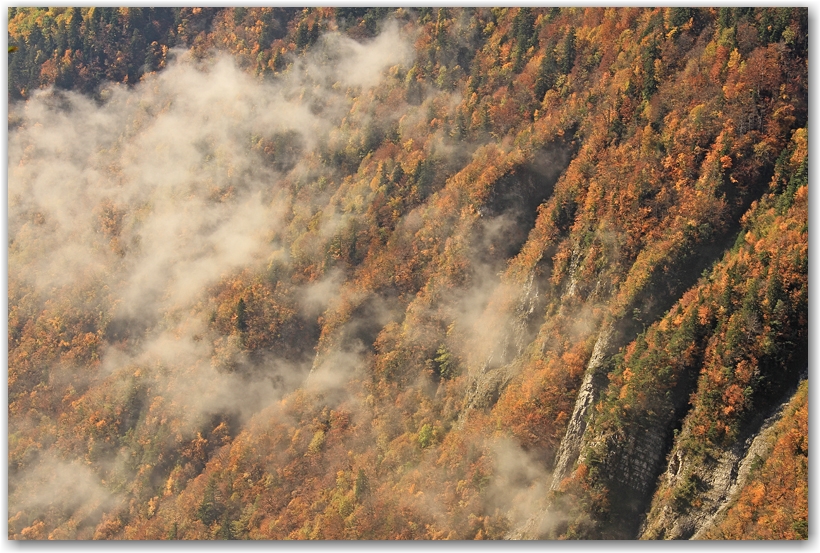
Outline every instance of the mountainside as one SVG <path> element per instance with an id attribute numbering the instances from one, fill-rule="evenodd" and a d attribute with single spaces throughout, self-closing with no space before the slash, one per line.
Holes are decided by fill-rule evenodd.
<path id="1" fill-rule="evenodd" d="M 808 10 L 804 8 L 571 8 L 11 8 L 9 12 L 8 333 L 9 539 L 808 539 Z"/>

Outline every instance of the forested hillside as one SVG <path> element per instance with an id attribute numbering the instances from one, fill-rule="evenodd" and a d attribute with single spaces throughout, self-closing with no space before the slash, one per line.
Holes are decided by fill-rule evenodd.
<path id="1" fill-rule="evenodd" d="M 96 8 L 10 8 L 9 13 L 8 325 L 9 539 L 808 539 L 808 9 L 802 8 Z"/>

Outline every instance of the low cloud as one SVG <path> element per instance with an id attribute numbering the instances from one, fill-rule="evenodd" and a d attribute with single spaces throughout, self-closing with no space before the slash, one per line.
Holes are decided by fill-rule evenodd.
<path id="1" fill-rule="evenodd" d="M 495 466 L 492 480 L 487 493 L 487 504 L 490 509 L 496 508 L 507 514 L 513 528 L 518 527 L 543 507 L 543 500 L 546 494 L 549 475 L 545 469 L 543 461 L 526 452 L 512 439 L 505 438 L 495 441 L 491 448 Z"/>
<path id="2" fill-rule="evenodd" d="M 66 518 L 73 519 L 76 525 L 95 510 L 111 509 L 116 506 L 121 500 L 105 488 L 104 483 L 89 465 L 78 460 L 64 460 L 51 455 L 43 455 L 35 465 L 23 474 L 16 474 L 9 490 L 9 516 L 14 517 L 19 511 L 27 511 L 29 518 L 43 516 L 48 510 L 59 510 L 66 514 Z"/>

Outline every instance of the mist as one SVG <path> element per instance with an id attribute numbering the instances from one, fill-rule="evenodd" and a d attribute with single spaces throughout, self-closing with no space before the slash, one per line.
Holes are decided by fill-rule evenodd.
<path id="1" fill-rule="evenodd" d="M 286 72 L 272 79 L 256 78 L 240 68 L 229 55 L 212 50 L 203 56 L 176 50 L 166 68 L 133 86 L 106 84 L 94 98 L 54 88 L 35 92 L 27 102 L 10 105 L 8 218 L 10 286 L 36 297 L 41 304 L 57 296 L 78 312 L 99 317 L 99 371 L 71 362 L 49 367 L 52 382 L 79 395 L 96 385 L 119 390 L 111 402 L 136 397 L 133 417 L 151 431 L 170 428 L 166 445 L 176 448 L 201 437 L 213 417 L 229 417 L 233 437 L 299 386 L 311 394 L 319 407 L 345 406 L 355 421 L 371 420 L 362 392 L 351 387 L 367 380 L 376 340 L 390 324 L 401 322 L 408 302 L 407 320 L 429 318 L 456 330 L 447 345 L 475 374 L 481 373 L 504 346 L 512 319 L 504 302 L 510 292 L 500 280 L 509 253 L 498 249 L 516 223 L 510 212 L 460 219 L 461 233 L 475 232 L 476 239 L 453 250 L 471 267 L 466 282 L 448 283 L 450 294 L 428 303 L 397 298 L 392 293 L 362 294 L 354 273 L 337 266 L 309 278 L 295 278 L 301 258 L 321 258 L 332 240 L 374 200 L 374 185 L 321 163 L 328 149 L 352 149 L 365 128 L 375 133 L 398 132 L 407 151 L 424 146 L 446 177 L 468 162 L 476 148 L 429 127 L 431 113 L 455 109 L 461 95 L 429 89 L 404 113 L 388 111 L 383 118 L 360 107 L 360 99 L 387 81 L 398 82 L 413 61 L 414 47 L 395 21 L 386 23 L 379 37 L 363 44 L 335 32 L 327 33 Z M 110 445 L 99 459 L 36 457 L 17 471 L 11 512 L 60 507 L 72 518 L 123 507 L 128 496 L 127 485 L 114 492 L 104 478 L 136 479 L 123 447 Z M 250 282 L 276 298 L 275 309 L 292 310 L 304 336 L 325 342 L 299 344 L 298 355 L 284 350 L 288 342 L 249 353 L 239 313 L 218 313 L 217 297 Z M 488 508 L 513 510 L 516 523 L 534 506 L 545 474 L 511 442 L 497 447 L 475 442 L 497 456 L 499 475 L 488 495 Z M 410 240 L 440 208 L 422 203 L 401 217 L 391 241 Z M 424 506 L 445 524 L 446 509 L 429 494 Z M 456 191 L 440 177 L 431 187 L 433 200 Z M 309 195 L 298 193 L 303 183 L 330 182 Z M 35 419 L 17 419 L 12 429 L 39 424 Z M 410 386 L 429 387 L 423 378 L 412 377 Z M 317 323 L 337 316 L 338 328 Z M 429 466 L 439 480 L 447 475 Z"/>
<path id="2" fill-rule="evenodd" d="M 196 325 L 182 329 L 172 321 L 187 319 L 210 287 L 239 269 L 265 267 L 282 248 L 282 234 L 292 202 L 281 182 L 300 168 L 276 163 L 281 152 L 265 153 L 259 144 L 285 135 L 301 146 L 301 158 L 310 156 L 317 137 L 327 133 L 349 109 L 350 99 L 331 87 L 337 82 L 362 88 L 376 85 L 384 68 L 407 61 L 410 49 L 393 22 L 376 40 L 364 45 L 335 33 L 326 35 L 314 53 L 291 72 L 276 80 L 258 80 L 240 69 L 227 55 L 214 52 L 204 61 L 179 50 L 167 68 L 133 87 L 109 85 L 101 92 L 102 102 L 70 91 L 38 91 L 30 101 L 11 106 L 9 193 L 10 279 L 32 285 L 42 295 L 93 280 L 109 292 L 116 317 L 151 335 L 141 352 L 131 352 L 134 358 L 161 353 L 163 363 L 174 364 L 177 349 L 187 363 L 209 354 L 204 346 L 192 347 L 191 337 L 204 331 Z M 320 314 L 335 283 L 333 275 L 303 293 L 306 310 L 313 318 Z M 298 91 L 330 98 L 319 115 L 313 113 Z M 326 87 L 309 80 L 320 72 L 328 79 Z M 328 51 L 335 53 L 331 60 L 321 55 Z"/>
<path id="3" fill-rule="evenodd" d="M 262 271 L 273 263 L 290 271 L 289 255 L 283 255 L 284 234 L 295 204 L 287 189 L 294 179 L 314 178 L 305 162 L 314 155 L 317 139 L 337 127 L 354 101 L 345 88 L 367 89 L 380 83 L 385 69 L 408 62 L 413 49 L 393 22 L 373 41 L 361 44 L 334 32 L 325 35 L 314 50 L 280 78 L 261 80 L 240 69 L 229 55 L 214 51 L 202 59 L 179 49 L 166 68 L 134 86 L 106 84 L 96 98 L 58 89 L 37 90 L 27 102 L 10 104 L 8 212 L 10 286 L 31 292 L 43 302 L 58 295 L 81 312 L 105 312 L 106 337 L 101 347 L 100 372 L 92 376 L 85 367 L 62 364 L 49 369 L 62 386 L 84 390 L 94 382 L 119 382 L 138 374 L 140 383 L 178 415 L 183 435 L 191 435 L 212 414 L 232 413 L 244 422 L 301 384 L 313 365 L 311 358 L 287 359 L 272 349 L 249 359 L 236 337 L 218 336 L 209 324 L 208 298 L 217 284 L 243 271 Z M 27 489 L 24 499 L 14 499 L 11 510 L 39 508 L 51 502 L 73 512 L 92 502 L 110 507 L 114 498 L 99 482 L 93 468 L 80 461 L 46 459 L 16 475 L 16 489 Z M 287 292 L 308 320 L 316 320 L 331 302 L 343 279 L 334 272 L 322 280 Z M 319 366 L 310 385 L 326 392 L 338 388 L 362 360 L 356 350 L 339 352 Z M 306 98 L 322 98 L 321 110 Z M 14 427 L 25 428 L 25 421 L 17 420 Z"/>

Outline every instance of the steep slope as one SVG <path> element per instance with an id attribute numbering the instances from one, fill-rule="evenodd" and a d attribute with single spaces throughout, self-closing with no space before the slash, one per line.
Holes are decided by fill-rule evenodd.
<path id="1" fill-rule="evenodd" d="M 791 434 L 783 425 L 804 423 L 799 405 L 767 420 L 795 389 L 807 362 L 808 24 L 804 8 L 521 8 L 439 9 L 343 8 L 109 9 L 19 8 L 10 13 L 9 128 L 9 537 L 15 539 L 349 539 L 668 538 L 740 535 L 746 529 L 768 537 L 804 538 L 804 511 L 761 501 L 758 490 L 778 488 L 772 466 L 803 466 L 808 447 L 764 446 Z M 761 533 L 776 511 L 777 531 Z M 711 479 L 717 465 L 730 476 Z"/>
<path id="2" fill-rule="evenodd" d="M 635 530 L 652 491 L 655 496 L 645 526 L 644 537 L 689 538 L 716 511 L 734 479 L 737 467 L 748 445 L 743 444 L 760 431 L 765 414 L 798 380 L 807 363 L 807 281 L 803 270 L 807 265 L 806 134 L 802 129 L 780 157 L 770 192 L 744 216 L 744 227 L 735 246 L 657 323 L 652 325 L 614 359 L 607 386 L 591 413 L 577 470 L 559 488 L 557 503 L 587 505 L 566 530 L 584 535 L 628 537 Z M 668 451 L 667 470 L 661 468 Z"/>
<path id="3" fill-rule="evenodd" d="M 808 466 L 808 386 L 805 381 L 786 407 L 777 414 L 777 420 L 755 438 L 741 464 L 737 480 L 737 488 L 732 490 L 726 501 L 714 518 L 701 528 L 694 539 L 771 539 L 776 536 L 785 539 L 808 539 L 808 512 L 807 495 L 805 490 Z M 765 497 L 773 497 L 775 501 L 764 501 Z"/>

